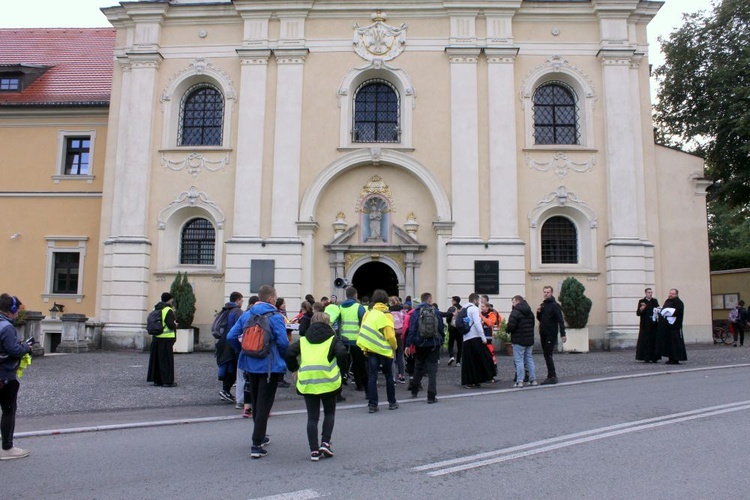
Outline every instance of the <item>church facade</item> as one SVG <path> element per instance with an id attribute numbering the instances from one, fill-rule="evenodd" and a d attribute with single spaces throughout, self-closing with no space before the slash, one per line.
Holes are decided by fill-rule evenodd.
<path id="1" fill-rule="evenodd" d="M 632 347 L 637 336 L 636 303 L 648 286 L 662 302 L 669 288 L 678 288 L 686 306 L 685 341 L 709 342 L 711 317 L 703 160 L 653 143 L 646 29 L 662 3 L 636 0 L 545 1 L 430 1 L 384 2 L 312 0 L 175 1 L 127 2 L 103 10 L 116 31 L 102 198 L 95 318 L 103 322 L 105 347 L 145 347 L 145 316 L 178 271 L 187 272 L 197 297 L 196 324 L 207 334 L 213 313 L 235 289 L 249 296 L 263 283 L 273 283 L 292 313 L 305 295 L 343 295 L 333 284 L 338 279 L 354 285 L 363 297 L 379 287 L 402 297 L 428 291 L 446 308 L 452 296 L 484 291 L 505 318 L 513 295 L 524 295 L 533 306 L 541 301 L 543 285 L 558 287 L 567 276 L 576 276 L 594 303 L 589 325 L 592 348 Z"/>

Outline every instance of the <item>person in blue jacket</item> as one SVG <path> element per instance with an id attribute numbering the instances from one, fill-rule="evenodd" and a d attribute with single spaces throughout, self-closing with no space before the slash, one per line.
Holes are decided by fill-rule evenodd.
<path id="1" fill-rule="evenodd" d="M 270 437 L 266 434 L 268 418 L 273 405 L 278 384 L 287 370 L 284 358 L 289 345 L 284 318 L 275 306 L 277 294 L 273 286 L 263 285 L 258 292 L 259 301 L 240 317 L 227 335 L 227 340 L 239 353 L 238 367 L 247 374 L 247 382 L 251 399 L 250 403 L 253 410 L 252 416 L 254 423 L 252 438 L 251 457 L 255 459 L 263 457 L 268 453 L 264 447 L 270 443 Z M 247 356 L 242 351 L 239 337 L 243 333 L 245 323 L 255 315 L 260 315 L 270 313 L 268 320 L 272 335 L 272 339 L 268 356 L 264 358 L 255 358 Z"/>
<path id="2" fill-rule="evenodd" d="M 441 313 L 436 306 L 430 293 L 423 293 L 420 298 L 421 302 L 411 315 L 405 345 L 409 347 L 415 346 L 415 361 L 414 378 L 409 388 L 413 398 L 417 398 L 423 374 L 427 374 L 428 380 L 427 403 L 432 404 L 437 403 L 436 393 L 437 387 L 436 381 L 440 351 L 444 337 L 444 325 Z M 423 310 L 430 316 L 425 318 L 431 320 L 432 329 L 427 339 L 420 335 L 420 325 Z"/>

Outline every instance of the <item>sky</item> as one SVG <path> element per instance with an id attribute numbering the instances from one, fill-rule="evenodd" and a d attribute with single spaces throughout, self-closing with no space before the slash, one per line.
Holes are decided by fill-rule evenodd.
<path id="1" fill-rule="evenodd" d="M 15 2 L 12 9 L 5 7 L 0 18 L 0 28 L 76 27 L 111 27 L 106 18 L 98 9 L 119 4 L 116 0 L 28 0 L 19 2 Z M 682 14 L 711 9 L 711 0 L 665 0 L 664 5 L 649 26 L 649 61 L 655 67 L 661 65 L 663 61 L 657 40 L 659 36 L 666 38 L 676 27 L 681 26 Z"/>

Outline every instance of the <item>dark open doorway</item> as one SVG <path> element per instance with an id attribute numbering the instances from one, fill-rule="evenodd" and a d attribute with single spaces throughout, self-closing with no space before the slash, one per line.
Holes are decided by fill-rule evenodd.
<path id="1" fill-rule="evenodd" d="M 361 266 L 355 273 L 352 280 L 352 284 L 357 290 L 359 298 L 369 298 L 375 289 L 382 289 L 386 291 L 389 296 L 394 295 L 398 296 L 399 292 L 398 287 L 398 279 L 394 271 L 387 265 L 380 262 L 370 262 Z"/>

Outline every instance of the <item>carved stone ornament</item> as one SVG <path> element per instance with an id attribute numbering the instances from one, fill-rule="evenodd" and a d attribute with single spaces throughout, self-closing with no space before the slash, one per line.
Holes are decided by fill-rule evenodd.
<path id="1" fill-rule="evenodd" d="M 549 162 L 538 162 L 527 155 L 526 159 L 526 163 L 529 168 L 542 172 L 553 170 L 556 175 L 560 178 L 564 178 L 570 169 L 575 172 L 582 173 L 592 170 L 596 163 L 595 155 L 592 155 L 590 159 L 583 163 L 578 163 L 574 162 L 564 153 L 558 151 Z"/>
<path id="2" fill-rule="evenodd" d="M 218 160 L 210 160 L 199 153 L 193 152 L 184 158 L 176 160 L 172 160 L 168 158 L 162 153 L 161 162 L 164 167 L 174 171 L 186 170 L 189 174 L 195 178 L 203 170 L 207 170 L 211 172 L 215 172 L 223 169 L 229 162 L 229 157 L 226 153 L 224 157 Z"/>
<path id="3" fill-rule="evenodd" d="M 404 224 L 404 228 L 408 234 L 414 237 L 419 227 L 419 224 L 417 220 L 416 215 L 412 212 L 410 212 Z"/>
<path id="4" fill-rule="evenodd" d="M 370 61 L 388 61 L 394 59 L 403 52 L 406 36 L 407 26 L 405 22 L 398 28 L 384 24 L 387 17 L 385 14 L 375 13 L 371 17 L 375 23 L 365 27 L 361 27 L 355 22 L 354 29 L 353 43 L 355 52 L 364 59 Z"/>
<path id="5" fill-rule="evenodd" d="M 199 191 L 197 187 L 191 186 L 188 191 L 181 192 L 168 206 L 161 210 L 157 218 L 158 228 L 163 231 L 166 227 L 169 217 L 182 208 L 191 207 L 199 207 L 209 212 L 215 220 L 218 229 L 223 229 L 225 218 L 223 213 L 216 203 L 210 200 L 207 194 L 203 191 Z"/>
<path id="6" fill-rule="evenodd" d="M 337 215 L 335 220 L 333 224 L 334 231 L 336 235 L 342 234 L 346 230 L 348 226 L 344 212 L 339 212 Z"/>
<path id="7" fill-rule="evenodd" d="M 377 175 L 373 175 L 363 187 L 355 205 L 355 212 L 359 213 L 363 211 L 363 202 L 368 196 L 376 194 L 387 198 L 390 212 L 395 212 L 395 204 L 389 187 L 381 177 Z"/>

